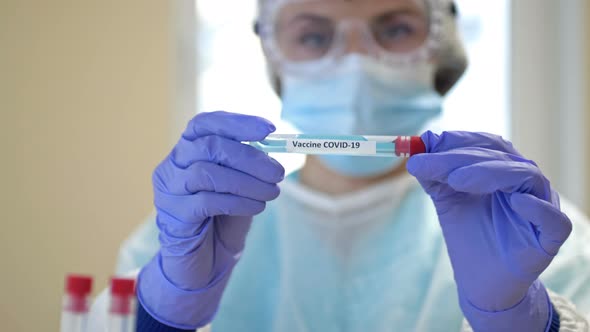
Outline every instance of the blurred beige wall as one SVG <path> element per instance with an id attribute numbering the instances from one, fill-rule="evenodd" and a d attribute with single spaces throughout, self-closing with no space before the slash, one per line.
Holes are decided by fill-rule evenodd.
<path id="1" fill-rule="evenodd" d="M 586 76 L 587 80 L 586 85 L 587 90 L 586 97 L 586 103 L 587 107 L 586 116 L 586 122 L 587 120 L 586 128 L 590 128 L 590 24 L 589 20 L 585 20 L 586 28 L 586 37 L 587 37 L 585 41 L 586 45 Z M 590 4 L 586 4 L 586 17 L 590 20 Z M 586 205 L 586 210 L 590 215 L 590 196 Z M 586 186 L 590 190 L 590 176 L 588 176 Z M 590 153 L 587 153 L 587 165 L 590 165 Z M 589 148 L 590 148 L 590 142 L 588 144 Z M 588 170 L 588 171 L 590 175 L 590 170 Z"/>
<path id="2" fill-rule="evenodd" d="M 114 265 L 118 246 L 151 210 L 151 171 L 166 152 L 169 141 L 171 93 L 171 31 L 169 1 L 150 0 L 40 1 L 1 0 L 0 5 L 0 97 L 2 153 L 0 168 L 2 190 L 0 196 L 2 222 L 0 232 L 1 265 L 0 270 L 0 320 L 3 331 L 57 331 L 64 274 L 69 271 L 84 272 L 95 276 L 95 290 L 105 287 Z"/>

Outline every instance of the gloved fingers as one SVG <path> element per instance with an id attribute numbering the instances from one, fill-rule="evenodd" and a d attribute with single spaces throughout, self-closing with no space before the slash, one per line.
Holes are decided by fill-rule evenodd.
<path id="1" fill-rule="evenodd" d="M 552 204 L 546 201 L 529 194 L 523 193 L 513 193 L 510 198 L 512 209 L 524 219 L 533 224 L 538 229 L 538 239 L 540 244 L 547 254 L 553 256 L 557 254 L 559 249 L 569 236 L 572 230 L 572 224 L 569 218 L 562 212 Z"/>
<path id="2" fill-rule="evenodd" d="M 440 136 L 427 130 L 421 137 L 426 146 L 426 151 L 429 153 L 434 153 L 448 151 L 455 149 L 469 147 L 477 147 L 492 150 L 500 151 L 515 155 L 521 155 L 513 146 L 511 142 L 505 140 L 500 136 L 487 133 L 458 131 L 451 131 L 443 132 Z"/>
<path id="3" fill-rule="evenodd" d="M 261 201 L 229 194 L 202 191 L 192 195 L 176 196 L 161 192 L 155 192 L 155 205 L 158 210 L 165 213 L 183 223 L 190 223 L 199 224 L 209 217 L 222 216 L 242 216 L 247 217 L 256 215 L 260 213 L 265 209 L 266 203 Z"/>
<path id="4" fill-rule="evenodd" d="M 265 153 L 251 146 L 226 138 L 219 136 L 204 136 L 193 141 L 181 140 L 176 146 L 169 157 L 179 168 L 187 168 L 194 163 L 202 161 L 214 163 L 246 173 L 262 181 L 270 183 L 277 183 L 283 180 L 285 171 L 282 165 L 274 159 L 270 157 Z"/>
<path id="5" fill-rule="evenodd" d="M 165 175 L 167 177 L 158 176 L 154 179 L 156 183 L 156 188 L 162 188 L 168 193 L 174 195 L 189 195 L 203 191 L 232 194 L 260 201 L 269 201 L 278 197 L 280 190 L 277 184 L 264 182 L 252 176 L 242 172 L 210 162 L 197 162 L 185 169 L 181 169 L 173 166 L 172 162 L 170 162 L 171 167 L 166 167 L 172 171 Z"/>
<path id="6" fill-rule="evenodd" d="M 490 161 L 484 161 L 459 168 L 451 172 L 448 177 L 448 184 L 457 191 L 475 194 L 489 194 L 499 191 L 509 193 L 519 192 L 520 193 L 529 193 L 542 199 L 551 200 L 551 194 L 548 181 L 537 167 L 528 163 L 515 161 L 495 160 Z"/>
<path id="7" fill-rule="evenodd" d="M 502 161 L 526 160 L 521 157 L 500 151 L 474 147 L 462 148 L 444 152 L 419 154 L 410 158 L 407 163 L 407 170 L 419 180 L 424 181 L 433 181 L 446 183 L 450 173 L 457 169 L 467 166 L 487 161 L 499 160 Z"/>
<path id="8" fill-rule="evenodd" d="M 241 114 L 220 111 L 216 112 L 206 112 L 197 114 L 189 123 L 182 136 L 185 140 L 192 141 L 203 136 L 217 135 L 238 141 L 258 141 L 263 139 L 269 134 L 276 130 L 275 126 L 269 121 L 263 118 Z"/>
<path id="9" fill-rule="evenodd" d="M 227 216 L 253 216 L 263 212 L 266 206 L 265 202 L 229 194 L 206 192 L 200 192 L 195 195 L 195 208 L 198 215 L 206 214 L 206 216 L 218 216 L 222 215 Z"/>
<path id="10" fill-rule="evenodd" d="M 216 232 L 217 238 L 223 246 L 223 247 L 234 254 L 242 251 L 245 245 L 246 236 L 245 236 L 250 228 L 251 223 L 245 222 L 242 218 L 236 217 L 226 217 L 221 220 L 216 221 L 214 225 Z"/>

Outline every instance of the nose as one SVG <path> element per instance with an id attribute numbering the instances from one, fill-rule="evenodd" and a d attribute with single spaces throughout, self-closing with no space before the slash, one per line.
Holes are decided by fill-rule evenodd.
<path id="1" fill-rule="evenodd" d="M 358 27 L 353 26 L 349 26 L 345 31 L 344 37 L 346 45 L 345 52 L 347 54 L 353 54 L 370 55 L 370 52 L 367 39 L 365 35 L 361 31 Z"/>

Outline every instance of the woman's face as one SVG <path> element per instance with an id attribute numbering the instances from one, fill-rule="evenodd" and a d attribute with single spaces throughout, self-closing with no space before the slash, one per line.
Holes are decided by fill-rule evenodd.
<path id="1" fill-rule="evenodd" d="M 395 54 L 409 53 L 423 45 L 428 38 L 430 27 L 430 17 L 428 8 L 423 0 L 300 0 L 287 3 L 279 8 L 274 20 L 275 41 L 286 60 L 293 62 L 305 62 L 317 60 L 329 55 L 331 52 L 358 53 L 389 52 Z"/>

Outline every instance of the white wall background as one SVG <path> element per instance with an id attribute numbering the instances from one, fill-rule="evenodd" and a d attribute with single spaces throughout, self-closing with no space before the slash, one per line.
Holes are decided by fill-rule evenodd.
<path id="1" fill-rule="evenodd" d="M 586 66 L 590 55 L 588 31 L 585 26 L 590 14 L 588 0 L 570 0 L 564 1 L 542 0 L 512 0 L 512 31 L 511 54 L 512 63 L 511 72 L 511 118 L 513 122 L 513 140 L 522 152 L 538 163 L 556 188 L 585 211 L 590 214 L 590 147 L 588 131 L 590 106 L 587 95 L 589 76 Z"/>
<path id="2" fill-rule="evenodd" d="M 466 47 L 469 61 L 469 67 L 464 77 L 446 99 L 444 113 L 441 126 L 445 130 L 465 130 L 490 132 L 510 138 L 509 108 L 508 110 L 509 82 L 508 64 L 509 60 L 509 37 L 510 9 L 508 0 L 497 0 L 493 1 L 479 0 L 456 0 L 459 11 L 459 28 Z"/>

